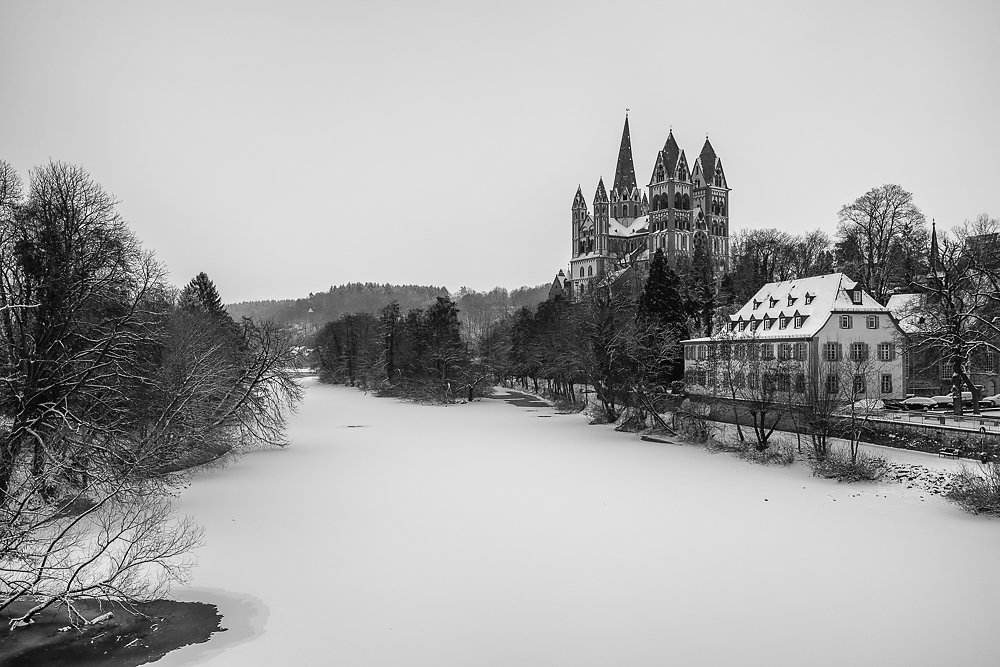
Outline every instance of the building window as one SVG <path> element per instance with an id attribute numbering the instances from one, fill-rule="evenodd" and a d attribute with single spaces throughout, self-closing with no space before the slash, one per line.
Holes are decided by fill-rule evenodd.
<path id="1" fill-rule="evenodd" d="M 769 308 L 773 308 L 777 305 L 778 301 L 778 300 L 772 297 L 769 297 Z"/>
<path id="2" fill-rule="evenodd" d="M 846 290 L 852 304 L 857 305 L 862 305 L 862 292 L 860 288 L 854 288 L 856 289 Z"/>
<path id="3" fill-rule="evenodd" d="M 840 315 L 840 328 L 844 329 L 848 329 L 852 328 L 852 317 L 849 315 Z"/>
<path id="4" fill-rule="evenodd" d="M 855 375 L 853 379 L 853 387 L 854 395 L 860 395 L 866 393 L 866 379 L 864 375 Z"/>
<path id="5" fill-rule="evenodd" d="M 834 394 L 838 393 L 839 389 L 839 377 L 835 374 L 829 374 L 826 378 L 826 392 L 829 394 Z"/>
<path id="6" fill-rule="evenodd" d="M 770 319 L 766 317 L 763 321 L 764 326 L 764 330 L 769 330 L 772 328 L 773 324 L 773 320 Z"/>
<path id="7" fill-rule="evenodd" d="M 868 315 L 866 319 L 867 321 L 867 329 L 875 329 L 879 328 L 879 319 L 877 315 Z"/>
<path id="8" fill-rule="evenodd" d="M 779 392 L 789 392 L 791 388 L 790 375 L 785 372 L 777 374 L 777 387 Z"/>
<path id="9" fill-rule="evenodd" d="M 789 307 L 793 305 L 797 299 L 789 295 L 787 298 L 787 304 Z"/>
<path id="10" fill-rule="evenodd" d="M 759 308 L 759 307 L 762 303 L 762 301 L 753 300 L 753 310 L 755 310 Z"/>
<path id="11" fill-rule="evenodd" d="M 840 343 L 829 342 L 824 344 L 824 359 L 828 361 L 838 361 L 840 358 Z"/>
<path id="12" fill-rule="evenodd" d="M 802 372 L 795 375 L 795 392 L 800 394 L 805 393 L 805 376 Z"/>
<path id="13" fill-rule="evenodd" d="M 707 355 L 706 345 L 698 345 L 698 360 L 705 360 Z"/>
<path id="14" fill-rule="evenodd" d="M 719 355 L 722 360 L 729 360 L 731 355 L 730 352 L 730 343 L 722 343 L 719 347 Z"/>
<path id="15" fill-rule="evenodd" d="M 780 316 L 779 319 L 779 329 L 786 329 L 790 318 L 784 316 Z"/>
<path id="16" fill-rule="evenodd" d="M 891 361 L 895 358 L 894 349 L 894 345 L 891 343 L 880 343 L 878 346 L 878 354 L 879 360 L 885 362 Z"/>
<path id="17" fill-rule="evenodd" d="M 892 393 L 893 389 L 892 376 L 891 374 L 882 374 L 881 377 L 881 384 L 880 382 L 881 393 L 886 394 Z"/>
<path id="18" fill-rule="evenodd" d="M 995 353 L 987 351 L 984 356 L 984 372 L 991 374 L 996 373 Z"/>
<path id="19" fill-rule="evenodd" d="M 816 296 L 811 294 L 807 293 L 804 296 L 805 301 L 805 305 L 810 305 L 815 297 Z"/>
<path id="20" fill-rule="evenodd" d="M 942 359 L 940 362 L 940 374 L 942 379 L 951 379 L 953 370 L 952 363 L 947 359 Z"/>
<path id="21" fill-rule="evenodd" d="M 794 328 L 798 329 L 802 327 L 807 316 L 798 315 L 794 317 Z"/>
<path id="22" fill-rule="evenodd" d="M 748 323 L 744 321 L 740 321 L 739 324 L 739 330 L 744 332 L 746 328 Z"/>
<path id="23" fill-rule="evenodd" d="M 580 269 L 580 278 L 583 278 L 584 276 L 584 267 L 581 266 Z"/>
<path id="24" fill-rule="evenodd" d="M 778 360 L 787 360 L 791 359 L 791 343 L 780 343 L 778 346 Z"/>
<path id="25" fill-rule="evenodd" d="M 774 358 L 774 349 L 772 344 L 768 343 L 760 343 L 760 349 L 761 359 L 769 360 Z"/>
<path id="26" fill-rule="evenodd" d="M 861 342 L 855 342 L 850 344 L 850 359 L 853 361 L 865 361 L 868 357 L 868 344 Z"/>
<path id="27" fill-rule="evenodd" d="M 807 343 L 794 343 L 794 359 L 799 361 L 803 361 L 807 359 Z"/>

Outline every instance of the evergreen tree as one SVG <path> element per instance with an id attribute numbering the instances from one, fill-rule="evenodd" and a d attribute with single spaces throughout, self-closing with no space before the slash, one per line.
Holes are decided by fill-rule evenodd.
<path id="1" fill-rule="evenodd" d="M 213 282 L 205 272 L 199 272 L 183 289 L 180 296 L 180 306 L 186 310 L 200 310 L 206 313 L 217 316 L 224 315 L 228 316 L 225 311 L 223 303 Z"/>
<path id="2" fill-rule="evenodd" d="M 672 324 L 677 326 L 686 333 L 686 321 L 684 304 L 678 288 L 680 280 L 676 273 L 670 268 L 661 249 L 658 249 L 650 263 L 649 274 L 644 288 L 640 296 L 638 306 L 638 313 L 640 317 L 653 317 L 665 324 Z"/>
<path id="3" fill-rule="evenodd" d="M 706 244 L 696 245 L 692 261 L 689 283 L 690 314 L 695 318 L 698 327 L 709 337 L 712 333 L 716 301 L 714 271 L 712 265 L 711 254 Z"/>

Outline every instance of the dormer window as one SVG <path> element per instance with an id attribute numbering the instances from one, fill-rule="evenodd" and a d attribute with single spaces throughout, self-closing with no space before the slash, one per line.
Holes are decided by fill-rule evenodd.
<path id="1" fill-rule="evenodd" d="M 794 318 L 794 328 L 798 329 L 802 327 L 807 316 L 797 315 Z"/>
<path id="2" fill-rule="evenodd" d="M 783 316 L 779 316 L 779 329 L 786 329 L 791 318 Z"/>
<path id="3" fill-rule="evenodd" d="M 760 322 L 758 321 L 751 321 L 751 329 L 752 331 L 756 331 L 758 329 Z"/>
<path id="4" fill-rule="evenodd" d="M 729 329 L 730 331 L 734 331 L 736 330 L 737 322 L 733 321 L 729 323 Z"/>
<path id="5" fill-rule="evenodd" d="M 753 300 L 753 310 L 754 310 L 758 309 L 761 304 L 762 306 L 762 301 Z"/>
<path id="6" fill-rule="evenodd" d="M 804 296 L 805 301 L 805 305 L 810 305 L 815 297 L 815 295 L 807 293 Z"/>
<path id="7" fill-rule="evenodd" d="M 794 304 L 797 299 L 790 295 L 787 298 L 787 306 L 789 306 L 795 305 Z"/>
<path id="8" fill-rule="evenodd" d="M 773 308 L 777 305 L 778 301 L 778 300 L 772 297 L 769 297 L 769 308 Z"/>
<path id="9" fill-rule="evenodd" d="M 739 324 L 739 330 L 741 331 L 745 331 L 748 323 L 745 321 L 740 321 Z"/>
<path id="10" fill-rule="evenodd" d="M 770 330 L 773 326 L 774 320 L 773 320 L 769 318 L 765 318 L 763 321 L 765 331 L 766 330 Z"/>
<path id="11" fill-rule="evenodd" d="M 858 288 L 854 288 L 846 291 L 850 299 L 852 304 L 857 305 L 862 305 L 862 291 Z"/>

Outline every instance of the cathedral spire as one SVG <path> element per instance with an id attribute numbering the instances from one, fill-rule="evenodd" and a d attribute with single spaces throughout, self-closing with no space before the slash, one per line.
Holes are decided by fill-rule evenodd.
<path id="1" fill-rule="evenodd" d="M 627 113 L 626 116 L 615 174 L 613 186 L 613 190 L 625 195 L 632 192 L 637 186 L 633 162 L 628 117 Z"/>
<path id="2" fill-rule="evenodd" d="M 936 226 L 935 221 L 932 217 L 932 229 L 930 249 L 930 256 L 929 260 L 930 264 L 930 276 L 938 276 L 937 270 L 939 261 L 939 250 L 936 232 Z"/>

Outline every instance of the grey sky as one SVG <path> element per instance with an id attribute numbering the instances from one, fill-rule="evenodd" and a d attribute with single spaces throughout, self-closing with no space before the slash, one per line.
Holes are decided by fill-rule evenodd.
<path id="1" fill-rule="evenodd" d="M 268 2 L 0 2 L 0 155 L 23 172 L 51 158 L 80 163 L 122 200 L 122 211 L 147 247 L 155 250 L 179 285 L 202 269 L 214 278 L 225 300 L 294 297 L 352 280 L 486 288 L 546 282 L 569 261 L 569 206 L 578 183 L 590 202 L 600 176 L 612 179 L 625 108 L 629 107 L 638 181 L 645 185 L 670 126 L 692 161 L 708 132 L 730 181 L 732 230 L 769 225 L 788 230 L 834 229 L 837 209 L 872 187 L 892 181 L 913 192 L 921 209 L 946 227 L 985 211 L 999 216 L 1000 6 L 994 2 L 685 2 Z"/>

